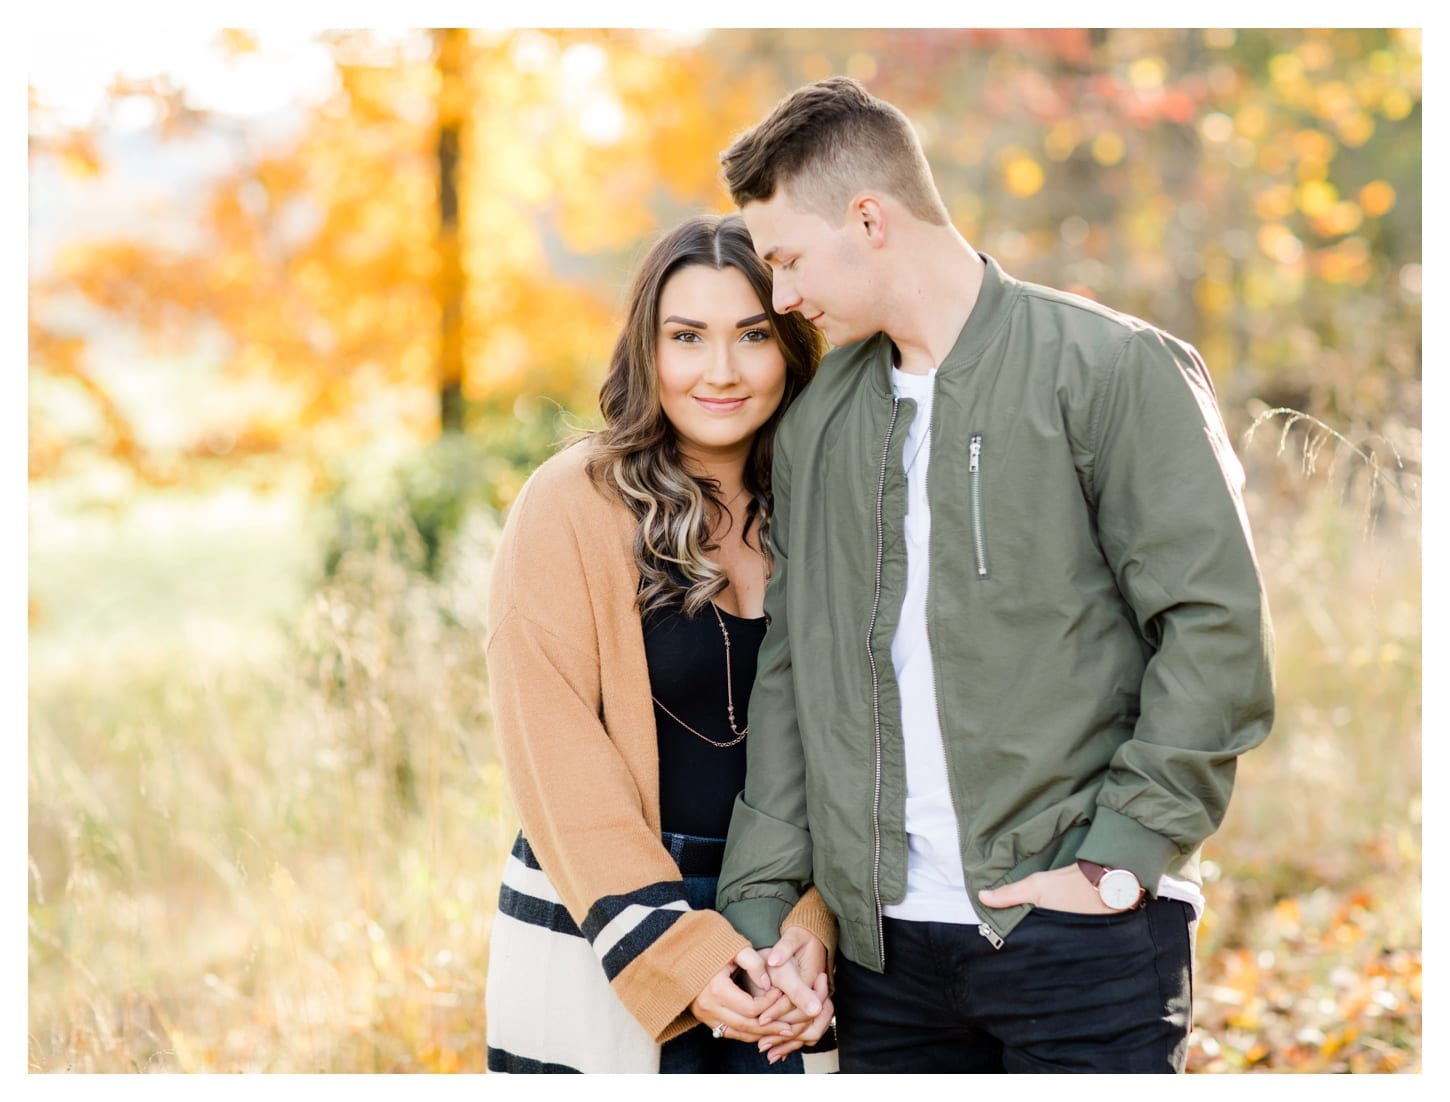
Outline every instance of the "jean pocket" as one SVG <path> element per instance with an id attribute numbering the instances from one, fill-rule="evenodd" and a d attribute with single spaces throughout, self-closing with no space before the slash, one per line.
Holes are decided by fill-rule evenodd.
<path id="1" fill-rule="evenodd" d="M 1030 916 L 1037 916 L 1041 921 L 1083 929 L 1116 927 L 1128 925 L 1143 918 L 1145 911 L 1141 906 L 1121 911 L 1104 913 L 1086 913 L 1065 911 L 1034 905 Z"/>

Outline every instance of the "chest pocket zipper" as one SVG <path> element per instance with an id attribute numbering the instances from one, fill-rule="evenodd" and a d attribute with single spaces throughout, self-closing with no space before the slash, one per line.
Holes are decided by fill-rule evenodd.
<path id="1" fill-rule="evenodd" d="M 983 501 L 982 473 L 982 434 L 976 433 L 969 438 L 968 489 L 971 515 L 973 547 L 975 555 L 976 574 L 980 578 L 988 577 Z"/>

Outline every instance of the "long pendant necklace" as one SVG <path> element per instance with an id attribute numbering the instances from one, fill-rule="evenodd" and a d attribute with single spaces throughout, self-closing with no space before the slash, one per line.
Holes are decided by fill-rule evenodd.
<path id="1" fill-rule="evenodd" d="M 909 476 L 923 450 L 930 442 L 931 437 L 930 426 L 928 425 L 909 460 L 905 465 L 904 470 L 904 474 Z"/>
<path id="2" fill-rule="evenodd" d="M 931 441 L 931 425 L 932 407 L 934 403 L 934 393 L 925 402 L 921 398 L 916 399 L 917 405 L 917 418 L 925 415 L 926 421 L 919 441 L 904 467 L 904 474 L 909 476 L 924 448 L 928 447 Z"/>
<path id="3" fill-rule="evenodd" d="M 667 715 L 687 731 L 714 747 L 723 749 L 735 746 L 744 740 L 749 731 L 748 722 L 744 730 L 737 729 L 735 725 L 735 715 L 733 701 L 733 684 L 731 660 L 731 639 L 723 619 L 716 605 L 711 600 L 710 605 L 720 627 L 724 641 L 727 696 L 727 709 L 729 729 L 736 737 L 728 742 L 718 742 L 699 732 L 687 724 L 667 708 L 652 694 L 652 700 Z"/>

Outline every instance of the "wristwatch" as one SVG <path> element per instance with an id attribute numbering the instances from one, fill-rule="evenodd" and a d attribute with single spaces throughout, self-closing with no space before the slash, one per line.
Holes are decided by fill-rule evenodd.
<path id="1" fill-rule="evenodd" d="M 1143 889 L 1135 874 L 1130 870 L 1118 868 L 1109 868 L 1084 859 L 1078 859 L 1077 864 L 1084 875 L 1097 890 L 1104 905 L 1115 911 L 1124 911 L 1134 908 L 1143 898 Z"/>

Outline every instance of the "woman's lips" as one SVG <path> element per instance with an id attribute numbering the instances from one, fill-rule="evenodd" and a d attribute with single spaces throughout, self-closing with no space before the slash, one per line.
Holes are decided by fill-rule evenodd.
<path id="1" fill-rule="evenodd" d="M 724 414 L 732 413 L 743 407 L 747 399 L 743 397 L 730 399 L 715 399 L 696 396 L 695 400 L 709 412 Z"/>

